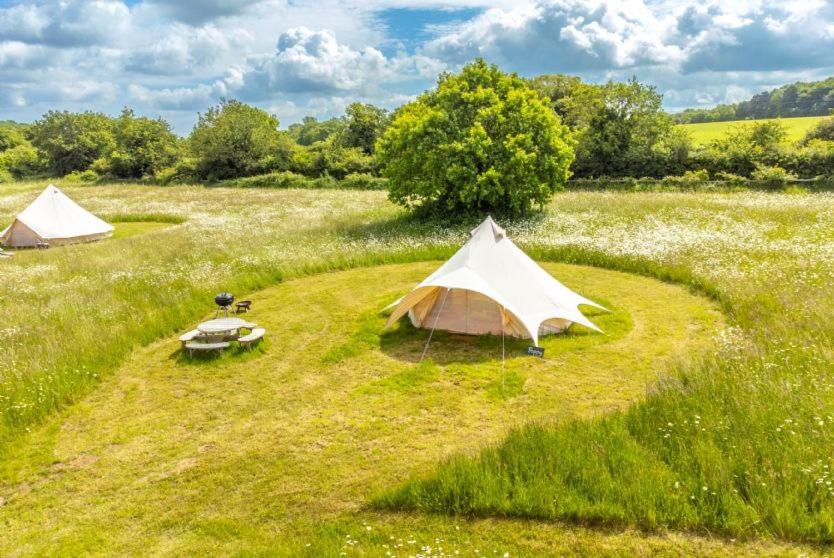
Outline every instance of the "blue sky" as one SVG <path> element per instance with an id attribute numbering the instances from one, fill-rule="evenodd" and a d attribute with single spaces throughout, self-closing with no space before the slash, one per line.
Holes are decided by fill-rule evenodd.
<path id="1" fill-rule="evenodd" d="M 596 82 L 634 77 L 658 87 L 669 110 L 743 100 L 753 93 L 793 81 L 834 76 L 834 0 L 492 0 L 361 0 L 31 0 L 0 0 L 0 118 L 31 122 L 49 109 L 117 111 L 128 105 L 141 114 L 166 117 L 179 133 L 187 134 L 199 113 L 224 97 L 241 99 L 275 113 L 285 125 L 310 115 L 322 118 L 341 114 L 348 103 L 358 100 L 394 108 L 432 85 L 439 71 L 454 70 L 478 55 L 523 75 L 562 72 Z"/>

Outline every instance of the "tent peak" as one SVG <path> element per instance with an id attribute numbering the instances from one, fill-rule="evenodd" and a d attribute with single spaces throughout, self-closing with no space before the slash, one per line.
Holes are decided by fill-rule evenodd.
<path id="1" fill-rule="evenodd" d="M 506 230 L 501 227 L 494 221 L 489 214 L 480 225 L 471 231 L 471 237 L 476 237 L 482 234 L 492 234 L 496 242 L 506 237 Z"/>

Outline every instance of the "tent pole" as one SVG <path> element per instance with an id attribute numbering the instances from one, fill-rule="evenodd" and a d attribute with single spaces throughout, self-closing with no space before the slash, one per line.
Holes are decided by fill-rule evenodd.
<path id="1" fill-rule="evenodd" d="M 419 361 L 420 363 L 425 356 L 429 346 L 432 337 L 438 322 L 441 313 L 445 304 L 448 293 L 452 289 L 446 288 L 443 299 L 441 302 L 441 305 L 435 318 L 432 328 L 428 337 Z"/>
<path id="2" fill-rule="evenodd" d="M 505 373 L 505 322 L 504 309 L 501 305 L 501 316 L 502 348 L 502 386 L 501 390 L 502 396 L 504 395 Z"/>

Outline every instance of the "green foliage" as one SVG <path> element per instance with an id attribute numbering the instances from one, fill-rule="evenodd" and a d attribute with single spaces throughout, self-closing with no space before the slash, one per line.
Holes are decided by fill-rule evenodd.
<path id="1" fill-rule="evenodd" d="M 822 140 L 834 142 L 834 116 L 820 120 L 814 128 L 807 132 L 802 141 L 806 144 L 814 140 Z"/>
<path id="2" fill-rule="evenodd" d="M 659 176 L 682 173 L 685 169 L 691 149 L 691 141 L 685 132 L 674 127 L 671 120 L 661 108 L 661 95 L 652 87 L 641 84 L 634 79 L 624 83 L 610 82 L 603 85 L 586 84 L 576 77 L 554 74 L 539 76 L 530 80 L 531 86 L 547 99 L 554 110 L 577 135 L 578 145 L 572 171 L 577 177 L 604 176 Z"/>
<path id="3" fill-rule="evenodd" d="M 125 108 L 118 118 L 114 119 L 114 131 L 117 148 L 110 154 L 108 164 L 109 170 L 114 176 L 124 178 L 140 178 L 146 176 L 153 176 L 164 168 L 172 166 L 176 161 L 179 154 L 177 137 L 172 132 L 168 123 L 161 119 L 152 119 L 144 117 L 136 117 L 132 110 Z"/>
<path id="4" fill-rule="evenodd" d="M 342 187 L 348 189 L 371 190 L 384 190 L 388 188 L 388 183 L 386 179 L 378 177 L 368 173 L 353 173 L 345 176 L 341 183 Z"/>
<path id="5" fill-rule="evenodd" d="M 797 178 L 781 167 L 773 166 L 759 165 L 751 174 L 751 179 L 762 182 L 772 186 L 783 186 L 790 180 Z"/>
<path id="6" fill-rule="evenodd" d="M 703 168 L 695 171 L 687 171 L 681 175 L 675 176 L 668 176 L 663 179 L 663 184 L 689 188 L 696 188 L 705 184 L 709 179 L 709 172 Z"/>
<path id="7" fill-rule="evenodd" d="M 568 130 L 535 92 L 519 76 L 503 74 L 498 68 L 479 59 L 463 68 L 461 74 L 441 74 L 436 90 L 429 91 L 396 111 L 393 121 L 377 143 L 377 155 L 383 168 L 382 175 L 389 179 L 391 200 L 406 207 L 458 215 L 487 212 L 526 213 L 535 205 L 542 205 L 565 184 L 570 174 L 568 168 L 573 158 L 572 139 Z"/>
<path id="8" fill-rule="evenodd" d="M 388 115 L 386 110 L 367 104 L 356 102 L 349 105 L 346 109 L 346 125 L 341 134 L 341 142 L 344 147 L 361 149 L 366 154 L 374 153 L 376 140 L 382 134 L 388 123 Z"/>
<path id="9" fill-rule="evenodd" d="M 196 161 L 196 174 L 200 179 L 215 180 L 246 176 L 288 168 L 292 150 L 291 137 L 278 131 L 278 119 L 264 111 L 235 100 L 222 100 L 219 104 L 198 117 L 198 121 L 189 138 L 189 144 Z"/>
<path id="10" fill-rule="evenodd" d="M 33 124 L 29 130 L 32 143 L 39 151 L 48 169 L 54 174 L 61 176 L 77 171 L 85 171 L 98 158 L 108 156 L 116 146 L 112 119 L 103 114 L 91 112 L 73 113 L 66 111 L 50 111 Z"/>
<path id="11" fill-rule="evenodd" d="M 575 172 L 578 176 L 635 176 L 658 174 L 653 169 L 656 151 L 664 148 L 663 142 L 668 141 L 668 150 L 680 158 L 680 150 L 687 147 L 685 139 L 675 134 L 672 121 L 661 107 L 661 95 L 652 87 L 643 85 L 633 79 L 625 83 L 608 83 L 600 88 L 598 101 L 586 128 L 580 129 Z"/>
<path id="12" fill-rule="evenodd" d="M 18 144 L 13 147 L 0 151 L 0 169 L 4 169 L 12 176 L 17 179 L 34 174 L 40 169 L 40 162 L 37 150 L 29 142 L 24 140 L 23 143 Z"/>
<path id="13" fill-rule="evenodd" d="M 716 179 L 724 182 L 732 186 L 739 186 L 743 185 L 748 181 L 745 177 L 735 174 L 728 172 L 723 171 L 719 171 L 716 175 Z"/>
<path id="14" fill-rule="evenodd" d="M 306 189 L 345 189 L 368 190 L 384 190 L 387 186 L 387 180 L 369 174 L 355 173 L 349 174 L 339 181 L 328 175 L 317 177 L 310 177 L 288 171 L 264 174 L 248 177 L 227 180 L 218 183 L 219 186 L 228 187 L 255 188 L 274 188 L 285 189 L 289 188 Z"/>
<path id="15" fill-rule="evenodd" d="M 0 152 L 25 144 L 29 143 L 20 129 L 12 127 L 0 126 Z"/>
<path id="16" fill-rule="evenodd" d="M 318 121 L 316 118 L 308 116 L 303 118 L 302 122 L 290 125 L 287 131 L 297 144 L 303 146 L 309 146 L 317 142 L 324 141 L 333 136 L 337 136 L 342 133 L 345 127 L 345 120 L 342 118 L 333 118 L 323 121 Z"/>
<path id="17" fill-rule="evenodd" d="M 83 171 L 74 171 L 68 174 L 63 177 L 66 182 L 75 183 L 93 183 L 99 180 L 100 177 L 98 173 L 91 169 L 88 169 Z"/>

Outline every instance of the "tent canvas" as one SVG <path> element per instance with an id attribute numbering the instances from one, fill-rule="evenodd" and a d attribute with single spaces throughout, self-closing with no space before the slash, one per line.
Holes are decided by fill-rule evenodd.
<path id="1" fill-rule="evenodd" d="M 98 240 L 112 234 L 114 228 L 77 204 L 51 183 L 30 205 L 19 214 L 13 222 L 0 235 L 0 243 L 12 247 L 33 247 L 42 242 L 57 245 Z"/>
<path id="2" fill-rule="evenodd" d="M 596 331 L 602 331 L 581 313 L 578 306 L 585 305 L 607 310 L 602 306 L 572 291 L 551 276 L 513 243 L 491 217 L 487 217 L 471 234 L 469 241 L 445 263 L 403 298 L 391 305 L 393 309 L 386 326 L 390 326 L 403 315 L 408 314 L 413 326 L 469 334 L 500 334 L 531 339 L 536 345 L 540 335 L 565 331 L 572 323 L 578 323 Z"/>

